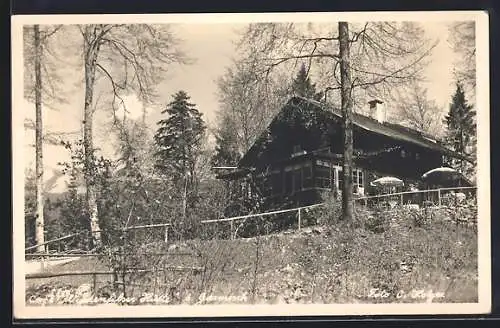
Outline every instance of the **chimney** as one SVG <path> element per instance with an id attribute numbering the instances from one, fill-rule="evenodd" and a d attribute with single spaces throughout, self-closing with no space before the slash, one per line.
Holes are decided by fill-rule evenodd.
<path id="1" fill-rule="evenodd" d="M 386 118 L 386 112 L 382 101 L 378 99 L 374 99 L 370 101 L 369 102 L 369 110 L 370 116 L 376 120 L 380 123 L 381 123 L 385 122 Z"/>

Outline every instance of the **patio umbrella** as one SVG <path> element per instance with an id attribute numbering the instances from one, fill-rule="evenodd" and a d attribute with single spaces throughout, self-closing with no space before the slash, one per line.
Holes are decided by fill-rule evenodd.
<path id="1" fill-rule="evenodd" d="M 440 167 L 428 171 L 421 176 L 423 180 L 428 183 L 446 186 L 451 186 L 462 185 L 466 186 L 470 184 L 470 183 L 461 173 L 454 169 L 449 167 Z"/>
<path id="2" fill-rule="evenodd" d="M 371 182 L 370 185 L 376 187 L 395 187 L 402 186 L 405 184 L 402 180 L 395 177 L 382 177 Z"/>
<path id="3" fill-rule="evenodd" d="M 434 176 L 450 176 L 455 174 L 458 173 L 455 169 L 448 167 L 441 167 L 433 169 L 432 169 L 423 174 L 422 177 L 424 179 L 432 178 Z"/>

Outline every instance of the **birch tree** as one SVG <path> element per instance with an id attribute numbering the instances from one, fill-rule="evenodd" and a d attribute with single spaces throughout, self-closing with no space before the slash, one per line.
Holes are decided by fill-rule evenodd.
<path id="1" fill-rule="evenodd" d="M 100 229 L 98 219 L 97 196 L 98 191 L 94 179 L 94 153 L 93 134 L 94 96 L 97 78 L 102 78 L 110 89 L 111 107 L 114 114 L 121 107 L 127 109 L 123 97 L 127 93 L 134 93 L 144 102 L 151 102 L 155 99 L 156 93 L 155 87 L 161 80 L 170 64 L 178 62 L 182 63 L 186 62 L 186 58 L 178 48 L 178 41 L 174 36 L 167 25 L 127 24 L 112 25 L 108 24 L 90 24 L 78 27 L 83 38 L 83 59 L 85 79 L 85 94 L 83 110 L 84 114 L 83 126 L 84 160 L 84 172 L 86 188 L 86 198 L 88 211 L 95 244 L 100 245 Z"/>
<path id="2" fill-rule="evenodd" d="M 24 63 L 25 67 L 24 82 L 24 96 L 35 103 L 35 122 L 26 122 L 28 127 L 35 130 L 35 201 L 36 205 L 35 222 L 35 240 L 38 247 L 37 252 L 44 252 L 45 248 L 43 244 L 45 240 L 44 235 L 45 220 L 44 219 L 44 181 L 43 158 L 43 150 L 44 136 L 42 114 L 42 106 L 45 101 L 56 100 L 61 100 L 58 95 L 60 88 L 58 88 L 60 81 L 55 71 L 50 70 L 46 67 L 51 64 L 46 54 L 53 55 L 49 41 L 49 38 L 59 30 L 60 26 L 45 28 L 41 29 L 39 25 L 34 25 L 23 30 L 24 44 Z M 43 87 L 46 83 L 49 87 Z"/>
<path id="3" fill-rule="evenodd" d="M 44 227 L 43 204 L 43 156 L 42 133 L 42 107 L 41 91 L 42 87 L 40 59 L 42 50 L 40 36 L 40 30 L 38 25 L 34 25 L 35 60 L 35 96 L 36 118 L 36 139 L 35 143 L 36 151 L 36 167 L 35 171 L 36 177 L 36 202 L 37 206 L 35 235 L 37 244 L 40 245 L 44 243 Z M 42 252 L 44 251 L 44 246 L 39 246 L 37 251 Z"/>

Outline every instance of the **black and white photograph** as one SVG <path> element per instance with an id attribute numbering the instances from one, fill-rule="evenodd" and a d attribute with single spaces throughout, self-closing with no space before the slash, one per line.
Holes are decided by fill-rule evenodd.
<path id="1" fill-rule="evenodd" d="M 14 312 L 16 318 L 180 317 L 304 315 L 450 314 L 489 313 L 491 304 L 489 133 L 489 86 L 488 13 L 479 11 L 449 12 L 421 12 L 109 15 L 37 15 L 12 17 L 12 85 Z"/>

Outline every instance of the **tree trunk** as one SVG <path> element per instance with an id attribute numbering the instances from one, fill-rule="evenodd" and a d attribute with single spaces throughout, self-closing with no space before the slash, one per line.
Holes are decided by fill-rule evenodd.
<path id="1" fill-rule="evenodd" d="M 186 225 L 187 209 L 187 188 L 188 182 L 186 174 L 184 174 L 184 184 L 183 188 L 182 207 L 182 212 L 183 224 Z"/>
<path id="2" fill-rule="evenodd" d="M 339 32 L 339 38 L 341 85 L 341 104 L 343 120 L 343 129 L 344 133 L 343 137 L 344 143 L 343 178 L 342 201 L 342 218 L 346 220 L 352 220 L 353 216 L 353 201 L 352 178 L 353 150 L 352 112 L 353 105 L 351 92 L 352 88 L 351 83 L 350 64 L 348 22 L 338 22 Z"/>
<path id="3" fill-rule="evenodd" d="M 94 247 L 101 245 L 101 234 L 98 219 L 97 196 L 97 189 L 95 183 L 94 150 L 93 145 L 93 96 L 97 59 L 99 51 L 99 41 L 92 39 L 93 29 L 92 25 L 85 26 L 84 45 L 85 84 L 84 125 L 84 175 L 86 187 L 86 192 L 87 210 L 89 215 L 90 225 Z"/>
<path id="4" fill-rule="evenodd" d="M 35 143 L 36 161 L 35 176 L 36 174 L 36 209 L 35 234 L 36 244 L 39 245 L 44 243 L 44 210 L 43 187 L 43 146 L 42 97 L 42 89 L 41 66 L 42 47 L 40 37 L 39 25 L 34 25 L 34 32 L 35 54 L 34 62 L 35 76 L 35 87 L 36 129 L 36 139 Z M 36 252 L 45 252 L 45 246 L 39 246 Z"/>

